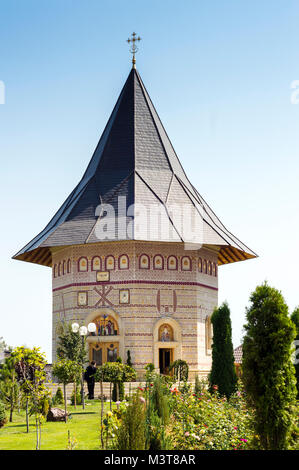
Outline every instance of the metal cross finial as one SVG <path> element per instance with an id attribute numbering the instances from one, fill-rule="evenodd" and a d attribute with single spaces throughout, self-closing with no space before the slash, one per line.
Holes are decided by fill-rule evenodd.
<path id="1" fill-rule="evenodd" d="M 136 68 L 136 63 L 135 54 L 137 53 L 138 49 L 136 42 L 141 40 L 141 38 L 139 35 L 138 38 L 136 34 L 134 31 L 131 35 L 132 37 L 126 40 L 129 44 L 131 43 L 130 51 L 133 55 L 132 61 L 133 67 L 134 68 Z"/>

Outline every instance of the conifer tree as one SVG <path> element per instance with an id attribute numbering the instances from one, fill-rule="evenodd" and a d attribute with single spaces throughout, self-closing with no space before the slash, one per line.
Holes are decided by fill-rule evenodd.
<path id="1" fill-rule="evenodd" d="M 297 307 L 294 311 L 291 316 L 291 319 L 295 325 L 296 329 L 296 341 L 299 341 L 299 307 Z M 296 360 L 295 365 L 296 384 L 297 386 L 297 398 L 299 398 L 299 352 L 298 347 L 299 349 L 299 344 L 298 346 L 295 353 Z"/>
<path id="2" fill-rule="evenodd" d="M 295 377 L 295 371 L 291 358 L 293 347 L 293 342 L 296 334 L 294 326 L 288 314 L 288 308 L 281 293 L 277 289 L 270 287 L 266 282 L 257 287 L 250 297 L 251 304 L 246 313 L 247 322 L 245 326 L 245 336 L 243 342 L 243 379 L 248 403 L 252 405 L 255 412 L 255 430 L 259 438 L 260 448 L 267 450 L 279 450 L 288 448 L 294 420 L 294 406 L 296 394 Z"/>
<path id="3" fill-rule="evenodd" d="M 232 340 L 232 332 L 230 316 L 230 311 L 227 303 L 223 303 L 219 308 L 215 309 L 212 315 L 211 320 L 213 327 L 212 361 L 212 367 L 209 378 L 210 386 L 211 391 L 216 385 L 220 395 L 226 395 L 227 399 L 236 390 L 237 378 L 234 363 L 234 358 Z"/>

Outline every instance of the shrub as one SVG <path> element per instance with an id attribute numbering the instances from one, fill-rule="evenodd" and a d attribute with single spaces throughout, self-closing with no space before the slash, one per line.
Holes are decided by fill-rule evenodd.
<path id="1" fill-rule="evenodd" d="M 0 428 L 4 426 L 7 421 L 6 412 L 5 406 L 4 403 L 0 402 Z"/>
<path id="2" fill-rule="evenodd" d="M 55 395 L 52 400 L 52 404 L 55 406 L 56 405 L 62 405 L 64 404 L 63 393 L 61 387 L 58 387 L 56 392 Z"/>
<path id="3" fill-rule="evenodd" d="M 116 431 L 116 450 L 145 450 L 146 442 L 146 417 L 144 404 L 140 400 L 139 392 L 133 395 L 132 402 L 128 406 L 122 420 L 122 423 Z"/>
<path id="4" fill-rule="evenodd" d="M 77 388 L 76 398 L 76 405 L 81 405 L 82 403 L 82 397 L 80 392 Z M 73 405 L 75 404 L 75 392 L 74 389 L 70 398 L 71 402 L 72 406 Z"/>

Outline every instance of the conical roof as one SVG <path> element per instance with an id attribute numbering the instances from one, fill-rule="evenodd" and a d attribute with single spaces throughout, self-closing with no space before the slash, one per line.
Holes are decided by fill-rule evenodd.
<path id="1" fill-rule="evenodd" d="M 185 173 L 155 109 L 138 72 L 134 67 L 128 77 L 88 166 L 81 180 L 45 228 L 29 243 L 12 258 L 50 266 L 52 262 L 51 248 L 113 240 L 132 240 L 185 242 L 217 247 L 219 251 L 218 262 L 224 264 L 256 257 L 256 254 L 252 251 L 227 230 L 190 182 Z M 189 239 L 178 220 L 176 209 L 180 205 L 186 211 L 192 213 L 199 228 L 195 238 Z M 108 223 L 105 228 L 105 240 L 99 239 L 100 224 L 109 219 L 104 204 L 112 206 L 117 216 L 116 226 L 124 224 L 125 229 L 117 231 L 113 225 Z M 147 211 L 154 206 L 159 213 L 159 217 L 152 217 L 150 230 L 140 229 L 144 215 L 142 208 Z M 155 230 L 158 220 L 165 230 Z M 123 205 L 124 215 L 120 222 L 120 209 Z"/>

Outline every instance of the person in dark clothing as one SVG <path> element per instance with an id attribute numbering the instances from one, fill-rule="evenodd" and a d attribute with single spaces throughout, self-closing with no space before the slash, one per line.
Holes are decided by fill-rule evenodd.
<path id="1" fill-rule="evenodd" d="M 91 361 L 85 372 L 84 377 L 87 383 L 88 389 L 88 399 L 94 399 L 95 376 L 96 370 L 96 365 L 95 361 Z"/>

